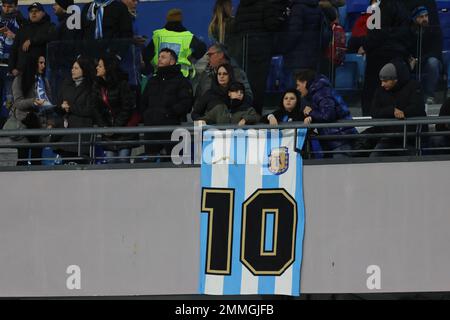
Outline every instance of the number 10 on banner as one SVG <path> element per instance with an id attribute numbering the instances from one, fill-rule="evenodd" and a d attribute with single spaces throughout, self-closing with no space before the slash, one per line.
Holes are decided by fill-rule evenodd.
<path id="1" fill-rule="evenodd" d="M 240 251 L 240 261 L 253 274 L 257 276 L 265 275 L 272 276 L 279 276 L 295 261 L 296 232 L 297 228 L 297 204 L 294 198 L 284 189 L 258 189 L 242 203 L 242 221 L 241 226 L 234 226 L 234 219 L 235 209 L 234 196 L 235 190 L 226 188 L 203 188 L 201 207 L 202 212 L 208 213 L 208 225 L 206 253 L 206 274 L 231 275 L 234 228 L 241 228 Z"/>

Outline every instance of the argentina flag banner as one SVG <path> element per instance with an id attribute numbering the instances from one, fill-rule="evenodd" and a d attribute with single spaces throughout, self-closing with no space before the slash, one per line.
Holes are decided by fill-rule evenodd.
<path id="1" fill-rule="evenodd" d="M 203 133 L 203 144 L 201 170 L 202 197 L 201 201 L 200 236 L 200 266 L 199 289 L 200 294 L 225 295 L 253 294 L 284 295 L 300 295 L 300 278 L 305 220 L 303 196 L 302 158 L 300 153 L 306 136 L 306 129 L 258 129 L 236 130 L 208 130 Z"/>

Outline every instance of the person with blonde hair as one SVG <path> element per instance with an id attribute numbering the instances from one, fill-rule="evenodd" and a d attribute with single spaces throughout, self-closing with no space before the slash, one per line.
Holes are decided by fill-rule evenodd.
<path id="1" fill-rule="evenodd" d="M 216 0 L 213 11 L 213 16 L 211 21 L 208 27 L 208 34 L 210 38 L 219 43 L 224 44 L 229 36 L 233 21 L 232 10 L 232 0 Z"/>

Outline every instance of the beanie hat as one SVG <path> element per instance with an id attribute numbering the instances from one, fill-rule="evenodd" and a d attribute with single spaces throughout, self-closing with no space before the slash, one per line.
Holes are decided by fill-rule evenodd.
<path id="1" fill-rule="evenodd" d="M 74 0 L 55 0 L 56 4 L 57 4 L 65 10 L 67 10 L 68 7 L 74 4 Z"/>
<path id="2" fill-rule="evenodd" d="M 391 63 L 388 63 L 380 70 L 379 75 L 380 80 L 397 80 L 397 73 L 395 65 Z"/>
<path id="3" fill-rule="evenodd" d="M 418 6 L 420 7 L 416 7 L 412 12 L 412 19 L 414 20 L 418 17 L 425 14 L 428 14 L 428 10 L 427 7 L 423 6 Z"/>
<path id="4" fill-rule="evenodd" d="M 182 13 L 181 9 L 176 9 L 176 8 L 168 11 L 166 18 L 167 22 L 181 22 L 182 20 Z"/>
<path id="5" fill-rule="evenodd" d="M 232 82 L 229 87 L 228 90 L 230 92 L 242 91 L 245 95 L 245 89 L 244 85 L 240 82 Z"/>

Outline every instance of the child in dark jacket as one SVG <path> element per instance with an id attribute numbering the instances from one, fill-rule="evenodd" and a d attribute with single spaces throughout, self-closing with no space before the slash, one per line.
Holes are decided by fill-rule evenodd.
<path id="1" fill-rule="evenodd" d="M 263 117 L 262 121 L 269 124 L 274 125 L 284 122 L 299 121 L 303 122 L 304 116 L 300 104 L 300 97 L 298 93 L 295 89 L 288 89 L 283 95 L 278 109 L 272 113 Z"/>
<path id="2" fill-rule="evenodd" d="M 201 118 L 199 120 L 208 124 L 234 124 L 243 125 L 254 124 L 258 122 L 260 118 L 255 109 L 244 102 L 245 90 L 244 85 L 239 82 L 232 82 L 228 90 L 228 95 L 229 99 L 227 104 L 219 104 L 209 111 Z"/>

